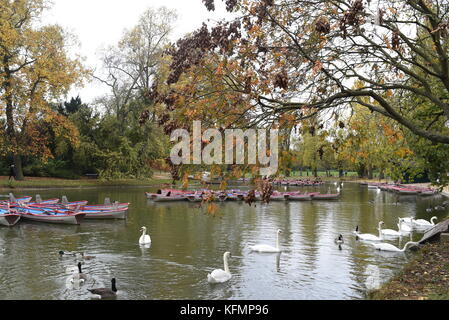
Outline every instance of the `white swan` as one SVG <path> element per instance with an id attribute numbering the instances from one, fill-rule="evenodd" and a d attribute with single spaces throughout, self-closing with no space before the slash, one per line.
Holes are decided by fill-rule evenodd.
<path id="1" fill-rule="evenodd" d="M 435 216 L 430 219 L 430 222 L 426 220 L 422 219 L 413 220 L 413 224 L 419 227 L 423 226 L 425 227 L 429 226 L 433 226 L 435 225 L 434 220 L 435 220 L 439 219 Z"/>
<path id="2" fill-rule="evenodd" d="M 381 226 L 385 224 L 384 223 L 382 220 L 380 223 L 380 228 L 379 230 L 383 237 L 384 236 L 392 236 L 396 237 L 397 236 L 401 237 L 402 235 L 403 234 L 399 231 L 398 231 L 391 229 L 382 229 Z"/>
<path id="3" fill-rule="evenodd" d="M 151 242 L 151 238 L 150 236 L 146 234 L 147 228 L 145 227 L 141 227 L 142 235 L 139 240 L 139 244 L 143 245 L 152 243 Z"/>
<path id="4" fill-rule="evenodd" d="M 231 279 L 232 276 L 229 270 L 228 263 L 228 257 L 230 257 L 230 252 L 226 252 L 223 257 L 224 263 L 224 270 L 220 269 L 216 269 L 206 276 L 209 283 L 222 283 L 227 281 Z"/>
<path id="5" fill-rule="evenodd" d="M 398 228 L 401 233 L 409 233 L 413 231 L 413 227 L 404 222 L 402 218 L 399 218 Z"/>
<path id="6" fill-rule="evenodd" d="M 408 246 L 413 245 L 419 245 L 419 243 L 417 242 L 407 242 L 402 250 L 393 245 L 388 243 L 372 243 L 373 246 L 378 250 L 382 251 L 399 252 L 405 252 Z"/>
<path id="7" fill-rule="evenodd" d="M 261 244 L 255 245 L 250 247 L 251 251 L 254 251 L 262 253 L 276 253 L 281 252 L 280 248 L 279 247 L 279 236 L 282 231 L 280 228 L 277 232 L 276 247 L 270 246 L 271 245 Z"/>
<path id="8" fill-rule="evenodd" d="M 413 222 L 414 218 L 412 217 L 408 217 L 410 218 L 399 218 L 399 221 L 403 220 L 402 221 L 402 222 L 410 226 L 411 227 L 413 227 Z"/>
<path id="9" fill-rule="evenodd" d="M 382 235 L 380 231 L 380 227 L 381 225 L 379 222 L 379 229 L 378 227 L 379 232 L 379 236 L 377 236 L 370 234 L 363 234 L 359 233 L 359 228 L 357 225 L 355 232 L 354 230 L 354 234 L 358 237 L 356 238 L 367 241 L 382 241 Z"/>

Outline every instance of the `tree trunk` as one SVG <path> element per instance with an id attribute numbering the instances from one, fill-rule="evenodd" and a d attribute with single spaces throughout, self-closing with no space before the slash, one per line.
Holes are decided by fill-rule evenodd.
<path id="1" fill-rule="evenodd" d="M 22 159 L 20 155 L 13 154 L 13 158 L 15 169 L 15 179 L 19 181 L 24 180 L 24 178 L 22 166 Z"/>
<path id="2" fill-rule="evenodd" d="M 339 169 L 339 177 L 342 178 L 344 174 L 344 171 L 341 169 Z"/>

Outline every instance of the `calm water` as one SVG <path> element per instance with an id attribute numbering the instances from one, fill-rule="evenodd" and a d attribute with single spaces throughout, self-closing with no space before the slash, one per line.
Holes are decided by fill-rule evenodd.
<path id="1" fill-rule="evenodd" d="M 397 229 L 397 218 L 414 216 L 427 219 L 434 215 L 441 219 L 447 216 L 447 211 L 427 213 L 426 208 L 443 203 L 444 197 L 422 198 L 411 196 L 396 196 L 390 193 L 376 191 L 354 184 L 346 183 L 342 190 L 342 201 L 278 202 L 253 207 L 237 202 L 217 203 L 217 216 L 210 216 L 198 204 L 186 202 L 170 203 L 153 203 L 145 198 L 144 191 L 153 191 L 145 188 L 103 188 L 99 189 L 38 191 L 44 199 L 66 195 L 71 200 L 87 200 L 91 203 L 103 203 L 105 197 L 131 204 L 127 221 L 85 221 L 79 226 L 61 226 L 41 223 L 21 222 L 13 228 L 0 227 L 0 299 L 91 299 L 87 288 L 109 286 L 111 277 L 116 277 L 120 299 L 338 299 L 359 299 L 364 297 L 369 276 L 378 272 L 381 282 L 387 281 L 413 254 L 378 252 L 368 243 L 357 241 L 352 233 L 357 224 L 363 233 L 376 233 L 379 220 L 385 221 L 385 228 Z M 79 288 L 72 288 L 66 283 L 69 276 L 66 269 L 77 265 L 73 258 L 59 258 L 58 250 L 85 252 L 98 258 L 85 262 L 83 269 L 91 278 Z M 233 256 L 229 262 L 232 279 L 225 284 L 211 285 L 206 281 L 207 273 L 216 268 L 223 268 L 222 255 L 229 250 Z M 283 230 L 280 243 L 283 251 L 282 255 L 250 253 L 249 246 L 260 243 L 275 244 L 276 232 L 279 228 Z M 142 248 L 138 244 L 140 226 L 147 226 L 152 239 L 151 248 Z M 335 192 L 334 184 L 316 188 L 300 189 Z M 333 241 L 341 232 L 345 241 L 341 251 Z M 389 242 L 402 246 L 411 239 L 407 238 Z M 413 240 L 421 239 L 422 234 L 414 233 Z"/>

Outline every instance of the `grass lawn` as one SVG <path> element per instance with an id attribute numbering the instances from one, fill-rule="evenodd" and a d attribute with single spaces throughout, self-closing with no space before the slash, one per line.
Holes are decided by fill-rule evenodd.
<path id="1" fill-rule="evenodd" d="M 52 178 L 42 178 L 26 177 L 24 181 L 13 181 L 15 180 L 8 181 L 8 177 L 0 177 L 0 189 L 12 190 L 13 189 L 40 188 L 73 188 L 92 187 L 115 186 L 155 186 L 168 183 L 171 183 L 171 179 L 164 176 L 159 176 L 155 175 L 153 178 L 147 179 L 132 179 L 110 180 L 84 179 L 76 180 L 72 180 Z"/>

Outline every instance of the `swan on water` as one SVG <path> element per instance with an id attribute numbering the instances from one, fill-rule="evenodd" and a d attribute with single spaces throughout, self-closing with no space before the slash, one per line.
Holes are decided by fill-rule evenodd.
<path id="1" fill-rule="evenodd" d="M 408 246 L 412 246 L 410 245 L 416 246 L 420 244 L 417 242 L 407 242 L 402 250 L 393 245 L 388 243 L 372 243 L 372 244 L 377 250 L 381 251 L 400 252 L 404 252 L 407 250 Z"/>
<path id="2" fill-rule="evenodd" d="M 111 288 L 104 288 L 86 289 L 94 295 L 94 297 L 101 299 L 109 299 L 116 298 L 117 295 L 116 280 L 117 279 L 113 278 L 111 280 Z"/>
<path id="3" fill-rule="evenodd" d="M 281 251 L 279 247 L 279 236 L 282 232 L 282 230 L 278 228 L 276 242 L 276 247 L 270 246 L 271 245 L 261 244 L 255 245 L 250 247 L 251 251 L 254 251 L 262 253 L 276 253 Z"/>
<path id="4" fill-rule="evenodd" d="M 144 226 L 141 228 L 142 234 L 139 240 L 139 244 L 146 245 L 144 244 L 149 244 L 151 243 L 151 239 L 149 235 L 146 234 L 147 228 Z"/>
<path id="5" fill-rule="evenodd" d="M 379 230 L 383 237 L 384 236 L 392 236 L 396 237 L 397 236 L 401 237 L 402 235 L 403 234 L 399 231 L 398 231 L 391 229 L 382 229 L 382 227 L 381 226 L 385 224 L 384 223 L 382 220 L 380 223 L 380 229 Z"/>
<path id="6" fill-rule="evenodd" d="M 354 232 L 354 233 L 358 239 L 368 241 L 382 241 L 382 235 L 380 231 L 380 227 L 381 225 L 379 222 L 379 229 L 378 227 L 379 232 L 379 236 L 376 236 L 372 234 L 361 234 L 359 231 L 359 227 L 357 226 L 355 231 Z"/>
<path id="7" fill-rule="evenodd" d="M 216 269 L 206 276 L 209 283 L 223 283 L 231 279 L 232 276 L 229 270 L 228 262 L 228 258 L 231 256 L 230 252 L 226 252 L 223 257 L 224 263 L 224 270 L 220 269 Z"/>
<path id="8" fill-rule="evenodd" d="M 413 231 L 413 227 L 404 222 L 402 218 L 399 218 L 398 228 L 401 233 L 409 233 Z"/>
<path id="9" fill-rule="evenodd" d="M 426 226 L 424 227 L 430 226 L 434 226 L 435 224 L 434 220 L 435 220 L 439 219 L 435 216 L 430 219 L 430 222 L 424 219 L 421 219 L 413 220 L 414 225 L 419 226 Z"/>
<path id="10" fill-rule="evenodd" d="M 411 227 L 413 227 L 413 223 L 414 219 L 413 217 L 408 217 L 410 218 L 399 218 L 399 221 L 403 220 L 402 221 L 402 222 L 410 226 Z"/>

